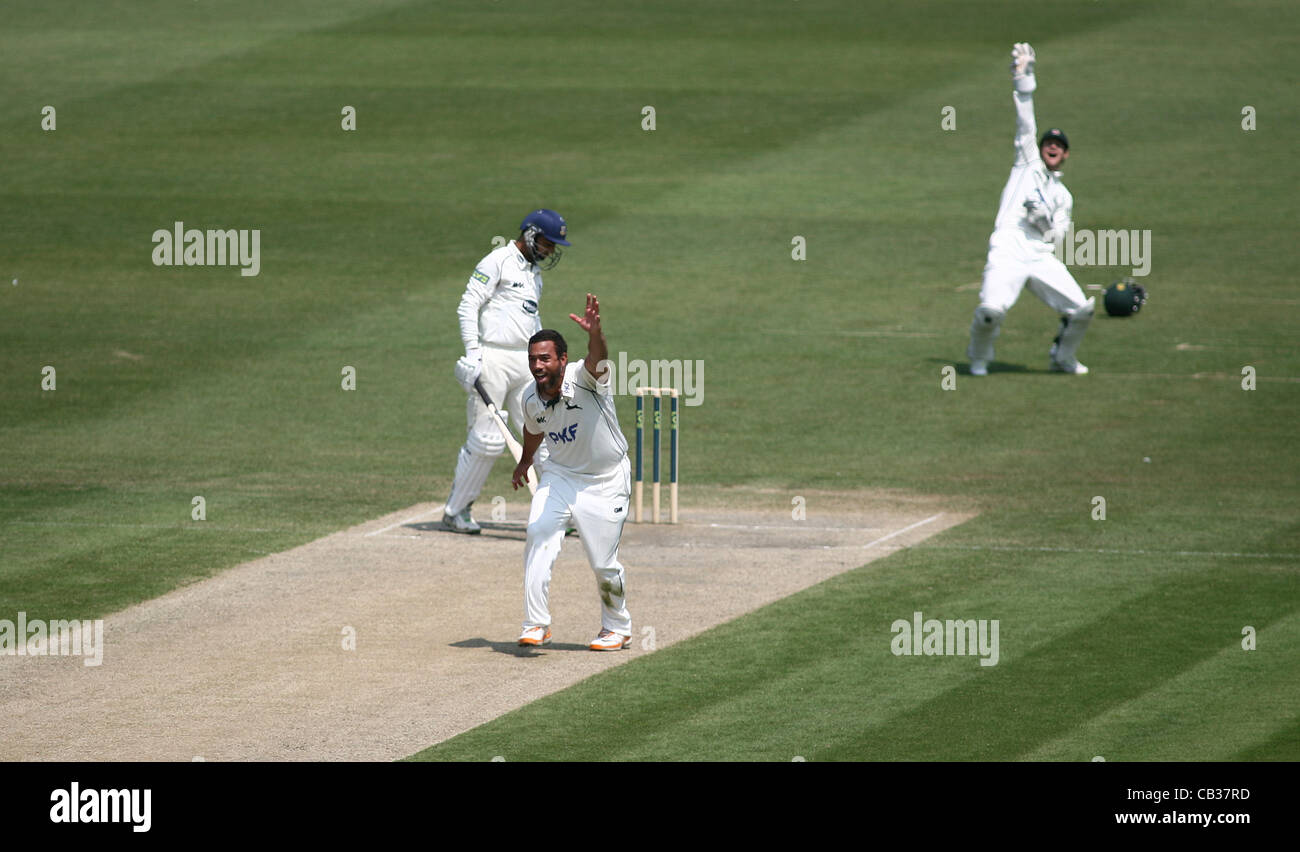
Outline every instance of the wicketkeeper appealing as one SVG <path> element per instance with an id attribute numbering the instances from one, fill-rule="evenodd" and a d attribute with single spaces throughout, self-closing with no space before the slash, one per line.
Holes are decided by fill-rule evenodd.
<path id="1" fill-rule="evenodd" d="M 576 526 L 596 580 L 601 603 L 601 630 L 588 646 L 597 651 L 619 650 L 630 646 L 631 622 L 625 599 L 625 570 L 618 560 L 618 548 L 629 505 L 630 473 L 626 440 L 617 422 L 608 366 L 602 367 L 608 356 L 596 297 L 587 293 L 584 316 L 568 315 L 590 336 L 586 358 L 569 365 L 564 337 L 554 330 L 544 329 L 529 340 L 529 366 L 536 381 L 523 395 L 525 417 L 523 455 L 513 473 L 513 488 L 520 488 L 536 450 L 544 444 L 550 453 L 540 471 L 540 483 L 531 503 L 524 560 L 525 574 L 525 616 L 519 645 L 545 645 L 551 640 L 548 594 L 552 571 L 569 522 Z"/>
<path id="2" fill-rule="evenodd" d="M 1060 129 L 1050 129 L 1038 140 L 1032 94 L 1036 88 L 1034 51 L 1028 43 L 1018 43 L 1012 50 L 1013 97 L 1017 116 L 1015 144 L 1016 159 L 1002 194 L 994 231 L 990 238 L 979 303 L 971 326 L 968 354 L 972 376 L 987 375 L 1000 325 L 1025 286 L 1062 317 L 1059 332 L 1050 351 L 1049 370 L 1074 374 L 1089 372 L 1074 356 L 1094 313 L 1095 299 L 1087 298 L 1065 265 L 1054 255 L 1055 243 L 1069 231 L 1073 198 L 1062 182 L 1060 169 L 1069 155 L 1069 140 Z"/>
<path id="3" fill-rule="evenodd" d="M 552 269 L 562 256 L 558 246 L 568 246 L 566 221 L 556 212 L 540 208 L 523 219 L 519 238 L 489 253 L 479 262 L 469 280 L 458 309 L 460 332 L 466 354 L 455 364 L 455 377 L 468 393 L 467 410 L 468 436 L 458 455 L 452 489 L 444 507 L 443 524 L 453 531 L 472 534 L 482 531 L 471 515 L 471 505 L 480 493 L 494 463 L 506 447 L 505 439 L 474 385 L 478 379 L 496 407 L 507 411 L 517 431 L 522 426 L 522 393 L 531 383 L 527 355 L 528 339 L 542 327 L 539 312 L 543 283 L 541 272 Z"/>

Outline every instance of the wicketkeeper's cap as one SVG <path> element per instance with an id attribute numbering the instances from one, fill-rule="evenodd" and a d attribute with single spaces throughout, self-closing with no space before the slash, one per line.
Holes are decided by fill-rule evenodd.
<path id="1" fill-rule="evenodd" d="M 1052 128 L 1045 132 L 1040 140 L 1039 145 L 1040 148 L 1050 140 L 1056 140 L 1064 149 L 1069 150 L 1069 142 L 1065 133 L 1058 128 Z"/>

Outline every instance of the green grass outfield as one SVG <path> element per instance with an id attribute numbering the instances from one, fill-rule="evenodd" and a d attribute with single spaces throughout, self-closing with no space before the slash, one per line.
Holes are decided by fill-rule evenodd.
<path id="1" fill-rule="evenodd" d="M 774 509 L 804 491 L 891 488 L 946 495 L 981 508 L 978 518 L 939 537 L 549 697 L 420 754 L 421 759 L 1091 759 L 1300 759 L 1300 520 L 1295 424 L 1300 410 L 1300 288 L 1295 287 L 1297 14 L 1290 2 L 993 3 L 752 2 L 623 4 L 420 3 L 41 3 L 6 11 L 0 121 L 0 618 L 92 618 L 415 502 L 444 498 L 464 425 L 464 398 L 449 374 L 459 350 L 454 311 L 472 265 L 533 206 L 553 206 L 568 218 L 574 247 L 547 280 L 542 316 L 562 329 L 587 290 L 599 293 L 612 349 L 633 357 L 704 360 L 704 403 L 683 409 L 683 499 L 735 485 L 775 492 Z M 1039 49 L 1038 123 L 1069 132 L 1076 227 L 1151 230 L 1150 305 L 1134 320 L 1097 319 L 1079 353 L 1094 373 L 1077 379 L 1044 373 L 1055 318 L 1027 294 L 1005 323 L 993 376 L 941 390 L 941 368 L 965 365 L 966 335 L 993 216 L 1011 162 L 1010 44 L 1024 39 Z M 1000 619 L 1001 661 L 892 656 L 889 623 L 919 610 L 932 617 Z M 189 227 L 262 229 L 261 271 L 151 265 L 151 233 L 180 219 Z M 1107 284 L 1122 272 L 1076 268 L 1081 284 Z M 342 106 L 357 108 L 357 131 L 340 130 Z M 340 390 L 342 367 L 357 368 L 357 391 Z M 207 521 L 189 520 L 194 495 L 206 498 Z M 41 391 L 43 366 L 56 367 L 57 390 Z M 1107 520 L 1092 521 L 1092 497 L 1107 498 Z M 1243 626 L 1257 630 L 1258 650 L 1241 650 Z M 791 260 L 792 237 L 807 239 L 807 260 Z M 43 106 L 57 108 L 57 129 L 41 130 Z M 645 105 L 656 108 L 656 130 L 641 130 Z M 1257 390 L 1241 389 L 1244 366 L 1256 370 Z M 956 130 L 941 130 L 944 106 L 955 108 Z M 1249 104 L 1259 129 L 1240 126 Z"/>

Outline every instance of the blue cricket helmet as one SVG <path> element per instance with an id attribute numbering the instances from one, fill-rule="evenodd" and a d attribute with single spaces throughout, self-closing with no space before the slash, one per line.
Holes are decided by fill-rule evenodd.
<path id="1" fill-rule="evenodd" d="M 538 209 L 527 215 L 521 224 L 521 236 L 527 249 L 529 261 L 537 265 L 544 271 L 553 269 L 559 261 L 563 253 L 559 246 L 571 246 L 567 238 L 567 225 L 564 219 L 555 211 L 547 209 Z M 539 235 L 554 244 L 548 248 L 538 246 L 536 240 Z"/>
<path id="2" fill-rule="evenodd" d="M 567 233 L 567 225 L 563 217 L 553 210 L 545 209 L 538 209 L 527 215 L 521 223 L 520 230 L 524 233 L 531 228 L 535 228 L 550 241 L 558 245 L 567 246 L 572 244 L 566 239 Z"/>

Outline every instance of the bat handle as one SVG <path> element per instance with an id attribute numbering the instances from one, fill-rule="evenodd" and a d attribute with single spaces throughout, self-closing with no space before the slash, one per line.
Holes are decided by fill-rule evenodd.
<path id="1" fill-rule="evenodd" d="M 481 377 L 475 379 L 474 386 L 475 389 L 486 404 L 490 406 L 495 405 L 482 385 L 481 381 Z"/>

